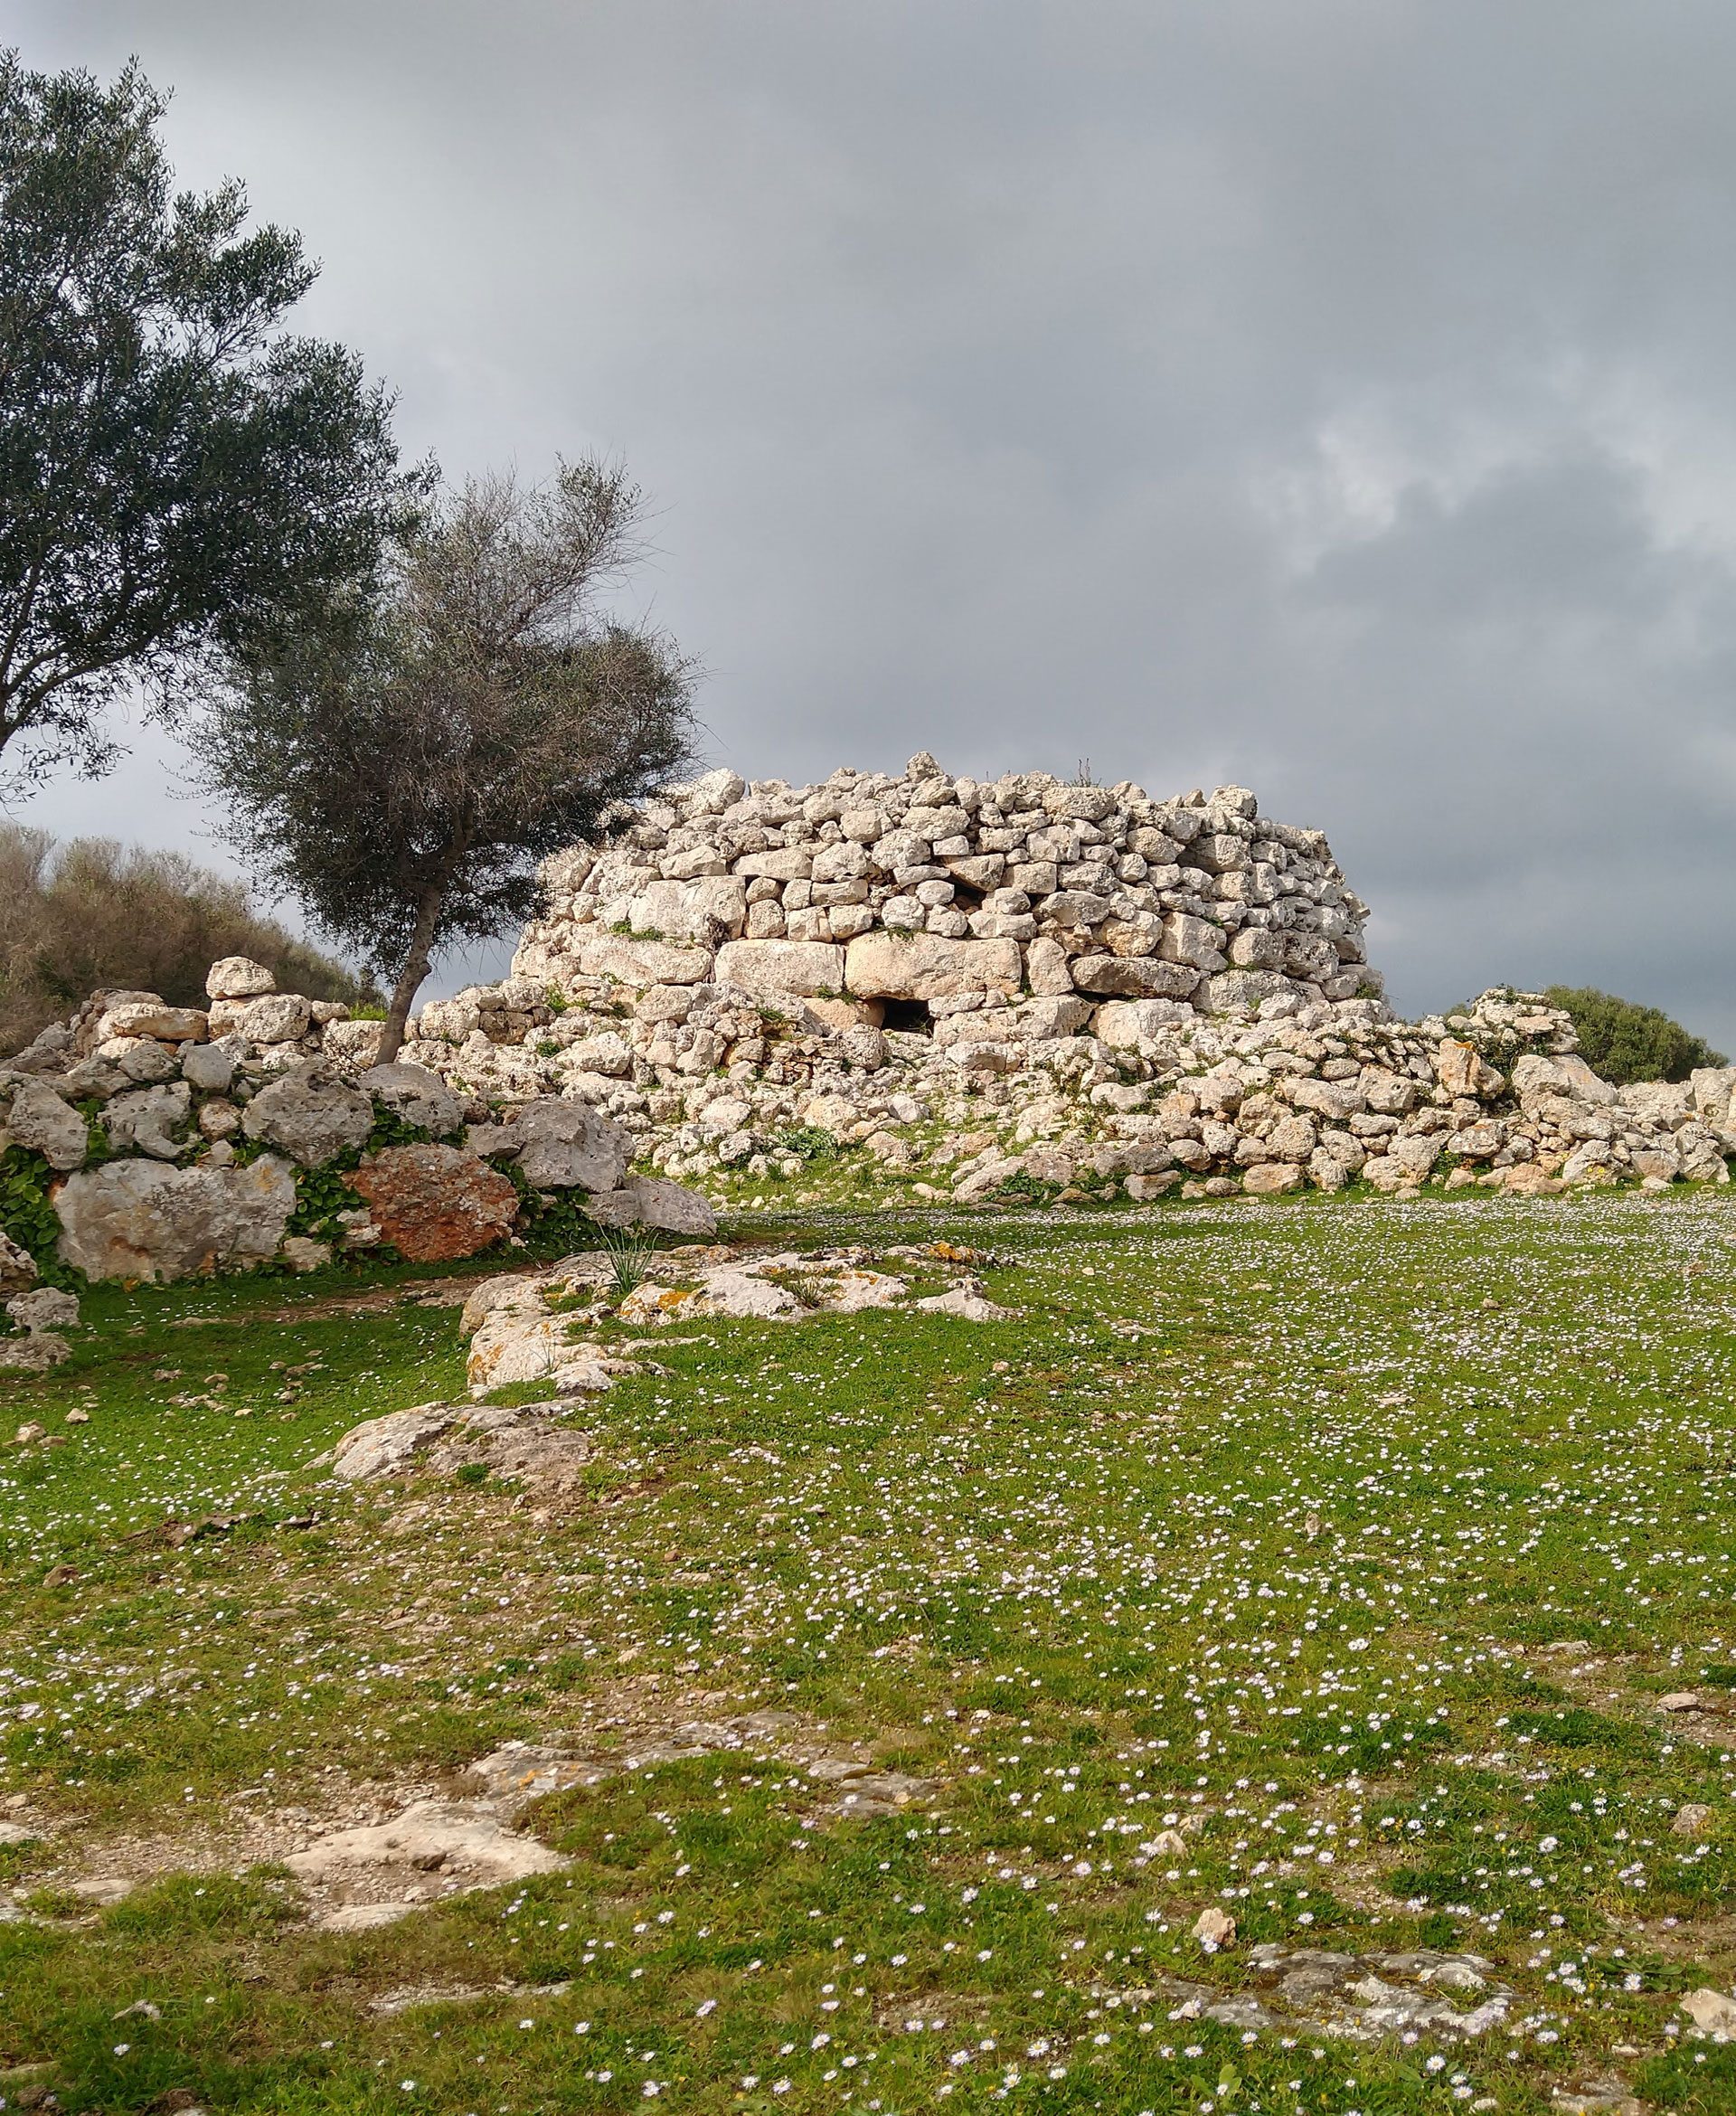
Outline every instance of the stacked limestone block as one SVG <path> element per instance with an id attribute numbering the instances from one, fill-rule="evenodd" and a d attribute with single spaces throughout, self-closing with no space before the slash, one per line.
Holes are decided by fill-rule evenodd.
<path id="1" fill-rule="evenodd" d="M 528 930 L 514 963 L 514 977 L 545 984 L 605 977 L 633 988 L 717 981 L 763 997 L 841 1000 L 863 1021 L 878 1025 L 889 1005 L 941 1017 L 984 1009 L 1016 1013 L 1050 1034 L 1086 1028 L 1104 1001 L 1144 1000 L 1206 1014 L 1285 995 L 1313 1003 L 1377 994 L 1362 944 L 1366 909 L 1348 889 L 1322 834 L 1261 819 L 1253 794 L 1236 787 L 1157 801 L 1137 787 L 1065 784 L 1044 774 L 1007 775 L 991 783 L 948 777 L 922 754 L 898 778 L 844 770 L 807 789 L 715 772 L 650 806 L 602 853 L 578 848 L 552 866 L 550 915 Z"/>
<path id="2" fill-rule="evenodd" d="M 0 1152 L 16 1148 L 52 1211 L 54 1261 L 93 1280 L 167 1280 L 275 1262 L 312 1271 L 341 1252 L 388 1246 L 412 1261 L 449 1261 L 511 1242 L 535 1199 L 549 1206 L 565 1195 L 592 1223 L 707 1233 L 715 1223 L 704 1202 L 658 1178 L 631 1173 L 636 1141 L 584 1098 L 514 1096 L 512 1106 L 459 1096 L 432 1072 L 410 1063 L 375 1064 L 379 1024 L 349 1021 L 344 1008 L 276 991 L 269 970 L 241 958 L 212 967 L 209 1007 L 172 1006 L 154 993 L 100 993 L 0 1068 Z M 0 1292 L 30 1286 L 48 1260 L 0 1224 Z"/>
<path id="3" fill-rule="evenodd" d="M 1347 890 L 1320 834 L 1267 824 L 1242 789 L 1168 801 L 1028 775 L 985 784 L 945 779 L 924 756 L 899 780 L 846 772 L 804 790 L 717 772 L 646 810 L 601 853 L 580 847 L 551 864 L 549 915 L 526 931 L 509 979 L 424 1008 L 405 1054 L 473 1096 L 576 1096 L 617 1119 L 665 1175 L 789 1177 L 818 1132 L 925 1197 L 987 1198 L 1014 1182 L 1151 1196 L 1339 1189 L 1357 1179 L 1388 1192 L 1476 1184 L 1523 1191 L 1617 1181 L 1724 1180 L 1736 1140 L 1736 1071 L 1618 1091 L 1578 1059 L 1571 1023 L 1536 995 L 1491 992 L 1456 1015 L 1394 1021 L 1363 957 L 1363 905 Z"/>

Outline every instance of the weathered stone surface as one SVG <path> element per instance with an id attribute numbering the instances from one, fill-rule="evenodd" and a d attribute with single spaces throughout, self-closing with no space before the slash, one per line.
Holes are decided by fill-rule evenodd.
<path id="1" fill-rule="evenodd" d="M 4 1128 L 14 1144 L 42 1154 L 52 1168 L 64 1172 L 81 1167 L 89 1153 L 89 1130 L 85 1119 L 43 1082 L 29 1080 L 16 1088 Z"/>
<path id="2" fill-rule="evenodd" d="M 1009 940 L 950 939 L 924 933 L 900 938 L 885 933 L 868 933 L 852 940 L 845 950 L 844 987 L 857 997 L 929 1001 L 981 990 L 1014 997 L 1022 988 L 1023 970 L 1018 943 Z"/>
<path id="3" fill-rule="evenodd" d="M 187 1148 L 172 1135 L 187 1124 L 191 1113 L 192 1089 L 184 1080 L 136 1090 L 116 1096 L 106 1107 L 101 1119 L 113 1148 L 119 1152 L 137 1152 L 165 1160 L 176 1160 Z"/>
<path id="4" fill-rule="evenodd" d="M 34 1285 L 39 1276 L 37 1266 L 29 1252 L 0 1230 L 0 1296 L 20 1293 Z"/>
<path id="5" fill-rule="evenodd" d="M 274 975 L 267 967 L 247 958 L 236 956 L 222 959 L 212 964 L 207 975 L 206 993 L 212 1000 L 243 1000 L 275 992 L 276 981 Z"/>
<path id="6" fill-rule="evenodd" d="M 519 1194 L 510 1180 L 474 1154 L 448 1145 L 417 1144 L 387 1148 L 365 1157 L 345 1180 L 365 1200 L 382 1239 L 414 1261 L 447 1261 L 473 1255 L 498 1242 L 511 1230 L 518 1210 Z"/>
<path id="7" fill-rule="evenodd" d="M 1193 1007 L 1183 1001 L 1159 998 L 1109 1002 L 1098 1009 L 1093 1026 L 1098 1038 L 1111 1048 L 1133 1050 L 1174 1032 L 1179 1024 L 1195 1019 Z"/>
<path id="8" fill-rule="evenodd" d="M 541 1096 L 524 1106 L 504 1129 L 503 1148 L 514 1153 L 524 1177 L 536 1189 L 580 1188 L 593 1192 L 610 1192 L 620 1186 L 631 1151 L 631 1138 L 620 1127 L 581 1101 Z"/>
<path id="9" fill-rule="evenodd" d="M 208 1015 L 205 1010 L 171 1006 L 158 1001 L 112 1006 L 100 1018 L 97 1033 L 99 1040 L 120 1036 L 146 1036 L 170 1043 L 203 1041 L 207 1034 Z"/>
<path id="10" fill-rule="evenodd" d="M 29 1332 L 77 1327 L 80 1318 L 80 1301 L 74 1293 L 50 1287 L 39 1287 L 33 1290 L 17 1295 L 5 1302 L 5 1311 L 18 1327 Z"/>
<path id="11" fill-rule="evenodd" d="M 440 1078 L 422 1066 L 397 1061 L 390 1064 L 371 1067 L 358 1076 L 357 1085 L 395 1113 L 405 1123 L 443 1138 L 459 1130 L 464 1119 L 458 1101 Z"/>
<path id="12" fill-rule="evenodd" d="M 288 1163 L 269 1153 L 242 1167 L 180 1168 L 156 1160 L 118 1160 L 71 1175 L 55 1195 L 55 1208 L 62 1227 L 58 1251 L 62 1261 L 96 1280 L 172 1280 L 214 1270 L 255 1264 L 275 1254 L 295 1204 L 295 1179 Z"/>
<path id="13" fill-rule="evenodd" d="M 364 1068 L 373 1067 L 376 1063 L 384 1028 L 384 1022 L 366 1019 L 352 1020 L 336 1020 L 326 1025 L 321 1033 L 321 1049 L 335 1060 Z"/>
<path id="14" fill-rule="evenodd" d="M 1438 1047 L 1436 1069 L 1439 1084 L 1454 1098 L 1488 1099 L 1500 1094 L 1506 1084 L 1498 1071 L 1488 1065 L 1472 1044 L 1450 1038 L 1443 1040 Z"/>
<path id="15" fill-rule="evenodd" d="M 1331 1082 L 1311 1079 L 1299 1079 L 1289 1083 L 1288 1095 L 1293 1106 L 1340 1121 L 1364 1110 L 1367 1102 L 1359 1083 L 1348 1082 Z"/>
<path id="16" fill-rule="evenodd" d="M 715 973 L 718 978 L 760 997 L 773 998 L 838 994 L 844 985 L 844 951 L 835 944 L 786 940 L 733 940 L 718 949 Z"/>
<path id="17" fill-rule="evenodd" d="M 471 1405 L 434 1403 L 411 1407 L 366 1421 L 341 1436 L 332 1450 L 328 1464 L 334 1476 L 346 1482 L 366 1481 L 402 1474 L 413 1467 L 433 1441 L 469 1413 Z"/>
<path id="18" fill-rule="evenodd" d="M 370 1096 L 356 1087 L 329 1077 L 316 1067 L 302 1067 L 280 1076 L 260 1091 L 246 1107 L 242 1126 L 247 1137 L 280 1148 L 305 1167 L 320 1167 L 344 1150 L 363 1145 L 373 1130 L 376 1118 Z"/>
<path id="19" fill-rule="evenodd" d="M 1110 955 L 1092 955 L 1075 958 L 1071 964 L 1072 983 L 1080 991 L 1120 999 L 1184 999 L 1197 987 L 1202 978 L 1199 970 L 1188 965 L 1151 957 L 1126 958 Z"/>
<path id="20" fill-rule="evenodd" d="M 420 1897 L 432 1872 L 442 1875 L 442 1892 L 490 1886 L 562 1869 L 569 1861 L 534 1838 L 510 1830 L 484 1803 L 425 1800 L 414 1803 L 391 1822 L 346 1828 L 317 1838 L 305 1849 L 287 1855 L 282 1863 L 302 1882 L 342 1890 L 345 1885 L 381 1895 L 396 1887 L 393 1907 L 403 1913 L 413 1907 L 412 1887 Z"/>
<path id="21" fill-rule="evenodd" d="M 236 1023 L 236 1031 L 252 1042 L 262 1044 L 297 1041 L 307 1034 L 313 1020 L 309 1003 L 304 997 L 289 994 L 270 994 L 247 1002 Z"/>
<path id="22" fill-rule="evenodd" d="M 1222 969 L 1208 979 L 1204 988 L 1212 1013 L 1222 1013 L 1234 1008 L 1256 1009 L 1266 1000 L 1289 993 L 1293 988 L 1288 978 L 1274 971 L 1246 969 Z"/>
<path id="23" fill-rule="evenodd" d="M 1166 960 L 1189 965 L 1208 975 L 1223 969 L 1227 959 L 1222 950 L 1227 936 L 1222 927 L 1186 913 L 1174 912 L 1165 920 L 1161 951 Z"/>
<path id="24" fill-rule="evenodd" d="M 1523 1108 L 1530 1108 L 1541 1100 L 1553 1097 L 1580 1101 L 1597 1107 L 1616 1102 L 1618 1094 L 1615 1087 L 1599 1077 L 1582 1058 L 1572 1053 L 1549 1057 L 1530 1053 L 1518 1058 L 1512 1071 L 1512 1086 Z"/>
<path id="25" fill-rule="evenodd" d="M 656 933 L 666 941 L 694 941 L 712 948 L 740 934 L 746 918 L 746 881 L 740 875 L 703 875 L 687 880 L 661 880 L 651 883 L 631 900 L 630 923 L 636 932 Z"/>
<path id="26" fill-rule="evenodd" d="M 1736 2040 L 1736 1998 L 1710 1987 L 1703 1987 L 1689 1993 L 1681 2001 L 1681 2008 L 1701 2031 L 1721 2040 Z"/>
<path id="27" fill-rule="evenodd" d="M 1305 1179 L 1305 1171 L 1302 1166 L 1281 1160 L 1264 1163 L 1249 1168 L 1242 1179 L 1242 1188 L 1250 1194 L 1266 1195 L 1286 1193 L 1300 1188 Z"/>
<path id="28" fill-rule="evenodd" d="M 717 1214 L 708 1200 L 679 1184 L 637 1174 L 627 1180 L 623 1192 L 634 1200 L 639 1223 L 658 1231 L 708 1239 L 716 1233 Z"/>
<path id="29" fill-rule="evenodd" d="M 172 1079 L 181 1071 L 176 1049 L 150 1038 L 116 1038 L 106 1040 L 98 1046 L 98 1057 L 112 1064 L 123 1079 L 139 1083 L 150 1083 Z"/>
<path id="30" fill-rule="evenodd" d="M 200 1091 L 220 1095 L 226 1094 L 233 1080 L 237 1061 L 235 1052 L 222 1044 L 197 1044 L 184 1054 L 181 1067 L 184 1077 L 190 1085 Z"/>
<path id="31" fill-rule="evenodd" d="M 599 931 L 584 939 L 577 949 L 578 967 L 588 976 L 607 978 L 631 987 L 643 988 L 660 984 L 686 985 L 698 983 L 712 973 L 712 959 L 710 949 L 694 946 L 681 946 Z"/>
<path id="32" fill-rule="evenodd" d="M 54 1331 L 33 1330 L 23 1335 L 0 1337 L 0 1369 L 40 1374 L 65 1362 L 71 1355 L 71 1346 L 66 1338 Z M 31 1431 L 31 1437 L 39 1437 L 43 1430 L 39 1426 Z"/>

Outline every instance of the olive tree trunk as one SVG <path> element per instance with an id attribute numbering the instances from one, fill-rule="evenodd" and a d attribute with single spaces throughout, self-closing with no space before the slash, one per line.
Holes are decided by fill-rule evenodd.
<path id="1" fill-rule="evenodd" d="M 376 1063 L 383 1064 L 395 1061 L 401 1045 L 410 1008 L 417 993 L 429 971 L 433 937 L 446 894 L 447 878 L 444 874 L 429 885 L 420 899 L 408 953 L 397 980 L 382 1029 Z"/>

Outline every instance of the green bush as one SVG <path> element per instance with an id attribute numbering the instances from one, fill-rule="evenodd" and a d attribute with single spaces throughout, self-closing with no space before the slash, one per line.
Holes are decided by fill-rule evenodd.
<path id="1" fill-rule="evenodd" d="M 1618 1084 L 1652 1081 L 1681 1082 L 1697 1068 L 1722 1066 L 1725 1057 L 1661 1011 L 1596 989 L 1551 987 L 1545 995 L 1551 1003 L 1566 1012 L 1573 1022 L 1583 1056 L 1600 1075 Z"/>

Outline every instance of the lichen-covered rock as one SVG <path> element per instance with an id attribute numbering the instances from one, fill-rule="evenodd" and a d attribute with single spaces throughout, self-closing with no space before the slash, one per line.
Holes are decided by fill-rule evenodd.
<path id="1" fill-rule="evenodd" d="M 284 1074 L 262 1089 L 247 1106 L 242 1127 L 248 1138 L 277 1146 L 305 1167 L 315 1168 L 335 1158 L 342 1151 L 364 1145 L 374 1127 L 375 1113 L 372 1098 L 358 1087 L 329 1077 L 316 1067 L 301 1067 Z"/>
<path id="2" fill-rule="evenodd" d="M 455 1133 L 462 1127 L 463 1116 L 459 1102 L 443 1081 L 422 1066 L 399 1062 L 370 1067 L 358 1076 L 355 1085 L 392 1110 L 404 1123 L 442 1138 Z M 380 1025 L 341 1024 L 343 1027 Z"/>
<path id="3" fill-rule="evenodd" d="M 720 979 L 757 996 L 773 997 L 800 997 L 839 993 L 844 982 L 844 951 L 832 943 L 786 939 L 731 940 L 719 949 L 714 972 Z"/>
<path id="4" fill-rule="evenodd" d="M 144 1036 L 165 1042 L 203 1041 L 207 1034 L 208 1015 L 205 1010 L 171 1006 L 160 1001 L 111 1006 L 100 1018 L 98 1030 L 99 1040 L 122 1036 Z"/>
<path id="5" fill-rule="evenodd" d="M 985 991 L 1013 997 L 1022 988 L 1023 970 L 1018 943 L 1005 940 L 967 940 L 916 932 L 904 939 L 889 934 L 866 934 L 851 940 L 845 952 L 844 987 L 857 997 L 926 1001 Z"/>
<path id="6" fill-rule="evenodd" d="M 89 1155 L 89 1130 L 85 1119 L 45 1082 L 32 1079 L 20 1083 L 13 1096 L 5 1128 L 12 1143 L 42 1155 L 52 1168 L 63 1172 L 80 1168 Z"/>
<path id="7" fill-rule="evenodd" d="M 214 961 L 207 974 L 206 989 L 208 997 L 213 1000 L 249 999 L 276 991 L 275 977 L 269 968 L 245 957 L 232 956 Z"/>
<path id="8" fill-rule="evenodd" d="M 580 1188 L 591 1192 L 610 1192 L 621 1186 L 633 1144 L 623 1129 L 583 1101 L 541 1096 L 524 1104 L 498 1133 L 498 1150 L 512 1154 L 526 1181 L 537 1190 Z"/>
<path id="9" fill-rule="evenodd" d="M 186 1148 L 174 1135 L 187 1125 L 191 1112 L 193 1090 L 184 1080 L 133 1090 L 112 1098 L 103 1111 L 102 1121 L 112 1147 L 118 1152 L 131 1151 L 170 1161 L 177 1159 Z"/>
<path id="10" fill-rule="evenodd" d="M 287 1161 L 269 1154 L 241 1167 L 184 1168 L 148 1159 L 118 1160 L 71 1175 L 54 1195 L 61 1228 L 58 1252 L 62 1261 L 94 1280 L 173 1280 L 215 1270 L 256 1264 L 276 1254 L 296 1200 L 294 1174 Z"/>
<path id="11" fill-rule="evenodd" d="M 419 1144 L 387 1148 L 367 1157 L 345 1180 L 364 1199 L 382 1238 L 406 1257 L 418 1261 L 448 1261 L 471 1256 L 493 1245 L 511 1231 L 519 1205 L 519 1193 L 509 1179 L 472 1153 L 450 1146 Z"/>

